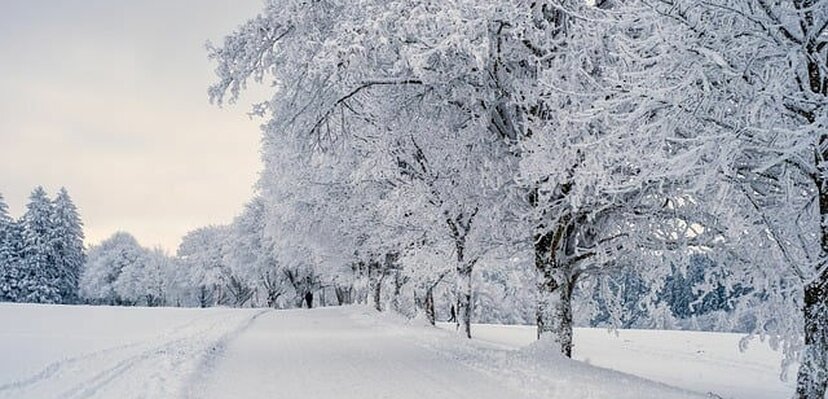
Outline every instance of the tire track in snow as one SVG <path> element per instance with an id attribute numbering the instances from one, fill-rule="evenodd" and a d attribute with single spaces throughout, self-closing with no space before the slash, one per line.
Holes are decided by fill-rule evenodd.
<path id="1" fill-rule="evenodd" d="M 116 390 L 120 396 L 127 392 L 133 397 L 171 397 L 178 390 L 169 386 L 178 386 L 190 376 L 185 373 L 198 368 L 198 361 L 216 344 L 240 329 L 237 325 L 247 325 L 263 311 L 247 317 L 237 311 L 231 310 L 198 317 L 145 340 L 104 349 L 55 362 L 30 377 L 0 386 L 0 397 L 18 398 L 36 396 L 58 397 L 63 399 L 86 398 L 97 396 L 111 397 L 105 393 L 110 387 L 126 385 L 131 389 Z M 224 333 L 228 327 L 232 329 L 230 333 Z"/>
<path id="2" fill-rule="evenodd" d="M 192 319 L 163 331 L 158 336 L 137 340 L 131 342 L 110 347 L 69 357 L 50 363 L 40 371 L 22 379 L 13 381 L 0 385 L 0 396 L 4 391 L 15 390 L 20 390 L 53 377 L 68 367 L 74 364 L 102 357 L 115 352 L 126 350 L 147 344 L 161 336 L 166 336 L 171 335 L 176 331 L 189 327 L 208 318 L 215 317 L 215 315 L 203 315 Z"/>
<path id="3" fill-rule="evenodd" d="M 38 383 L 53 377 L 63 369 L 74 364 L 85 360 L 104 356 L 109 353 L 120 351 L 132 348 L 141 344 L 143 342 L 136 342 L 127 344 L 120 345 L 91 352 L 57 361 L 50 364 L 45 367 L 40 371 L 26 378 L 0 385 L 0 394 L 6 391 L 15 389 L 19 390 Z"/>
<path id="4" fill-rule="evenodd" d="M 213 373 L 219 360 L 223 358 L 229 344 L 235 339 L 250 328 L 253 323 L 261 316 L 265 314 L 273 311 L 273 309 L 265 309 L 253 315 L 235 329 L 227 333 L 214 343 L 210 349 L 204 353 L 197 367 L 189 377 L 179 393 L 179 397 L 184 398 L 199 398 L 203 397 L 204 384 Z"/>

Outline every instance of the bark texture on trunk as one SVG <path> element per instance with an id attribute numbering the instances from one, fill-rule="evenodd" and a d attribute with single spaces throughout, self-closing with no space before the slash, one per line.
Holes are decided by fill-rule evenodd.
<path id="1" fill-rule="evenodd" d="M 797 381 L 796 397 L 800 399 L 825 399 L 828 383 L 828 270 L 823 269 L 804 288 L 803 297 L 804 337 L 804 345 Z M 809 94 L 819 96 L 824 99 L 828 97 L 828 75 L 825 71 L 828 66 L 828 57 L 817 39 L 825 27 L 814 14 L 817 2 L 813 0 L 794 0 L 793 4 L 800 18 L 800 27 L 805 38 L 803 49 L 807 67 L 808 85 Z M 822 124 L 814 153 L 814 161 L 817 172 L 811 176 L 816 183 L 819 195 L 821 249 L 819 267 L 828 259 L 828 177 L 828 136 Z M 803 116 L 811 126 L 818 122 L 818 116 L 825 110 L 806 104 L 797 110 L 798 116 Z"/>
<path id="2" fill-rule="evenodd" d="M 567 253 L 572 253 L 573 239 L 575 228 L 571 222 L 572 218 L 564 216 L 559 220 L 558 225 L 551 229 L 545 229 L 543 225 L 538 226 L 535 235 L 535 265 L 537 276 L 537 308 L 536 319 L 538 339 L 547 339 L 555 344 L 563 355 L 571 358 L 573 346 L 573 334 L 572 293 L 575 282 L 575 276 L 571 269 L 573 263 L 563 260 Z M 569 187 L 565 185 L 564 189 L 568 191 Z"/>
<path id="3" fill-rule="evenodd" d="M 456 288 L 457 296 L 457 326 L 462 335 L 467 338 L 471 338 L 471 327 L 470 329 L 472 310 L 472 267 L 467 265 L 462 266 L 457 269 L 457 284 Z"/>
<path id="4" fill-rule="evenodd" d="M 408 278 L 402 275 L 402 271 L 397 267 L 394 273 L 394 289 L 393 294 L 392 305 L 395 311 L 399 313 L 403 313 L 402 304 L 402 288 L 405 284 L 407 282 Z"/>
<path id="5" fill-rule="evenodd" d="M 267 293 L 267 297 L 266 301 L 267 307 L 274 308 L 277 306 L 277 302 L 279 297 L 281 294 L 280 292 L 268 290 Z"/>
<path id="6" fill-rule="evenodd" d="M 543 273 L 539 276 L 538 287 L 537 330 L 538 339 L 548 339 L 555 343 L 563 355 L 571 358 L 573 345 L 573 321 L 571 297 L 572 293 L 572 284 L 567 281 L 560 282 L 551 273 Z"/>
<path id="7" fill-rule="evenodd" d="M 467 238 L 473 223 L 475 217 L 479 209 L 475 208 L 473 211 L 467 214 L 461 212 L 453 218 L 449 217 L 446 221 L 454 241 L 456 257 L 456 283 L 455 288 L 457 311 L 457 315 L 456 319 L 458 330 L 467 338 L 471 338 L 472 292 L 472 273 L 477 259 L 469 259 L 466 255 L 466 249 Z"/>
<path id="8" fill-rule="evenodd" d="M 385 271 L 382 264 L 378 261 L 371 261 L 368 265 L 368 274 L 369 290 L 370 294 L 368 294 L 374 307 L 377 311 L 383 311 L 382 302 L 382 287 L 385 276 Z"/>
<path id="9" fill-rule="evenodd" d="M 373 285 L 372 290 L 372 297 L 374 308 L 378 311 L 382 311 L 381 294 L 382 282 L 379 278 Z"/>
<path id="10" fill-rule="evenodd" d="M 436 316 L 434 300 L 433 291 L 433 287 L 429 287 L 426 291 L 424 302 L 424 308 L 426 317 L 428 321 L 431 325 L 436 325 Z"/>
<path id="11" fill-rule="evenodd" d="M 798 373 L 796 395 L 798 399 L 824 399 L 828 386 L 828 269 L 825 269 L 812 281 L 804 287 L 803 298 L 804 338 L 804 346 L 800 366 Z M 828 181 L 821 180 L 819 190 L 819 206 L 821 222 L 821 256 L 823 260 L 828 259 Z M 822 151 L 818 149 L 816 153 L 817 165 L 823 165 L 828 155 L 828 149 Z M 820 147 L 825 148 L 828 136 L 821 136 Z M 820 169 L 825 169 L 824 165 Z"/>
<path id="12" fill-rule="evenodd" d="M 339 305 L 346 305 L 352 303 L 352 294 L 353 288 L 349 286 L 345 287 L 337 286 L 335 288 L 335 294 L 337 301 Z"/>
<path id="13" fill-rule="evenodd" d="M 824 272 L 822 276 L 805 287 L 803 308 L 804 318 L 804 332 L 805 344 L 802 355 L 801 364 L 798 372 L 796 396 L 800 399 L 824 399 L 828 385 L 828 272 Z"/>

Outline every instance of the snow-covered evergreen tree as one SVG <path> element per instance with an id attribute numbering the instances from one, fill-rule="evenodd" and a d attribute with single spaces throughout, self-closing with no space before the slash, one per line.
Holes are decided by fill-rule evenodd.
<path id="1" fill-rule="evenodd" d="M 32 193 L 25 213 L 22 219 L 22 234 L 23 274 L 20 278 L 21 294 L 21 299 L 26 302 L 47 303 L 58 303 L 62 301 L 60 287 L 60 271 L 56 265 L 57 255 L 55 248 L 56 236 L 54 221 L 54 207 L 45 190 L 39 186 Z"/>
<path id="2" fill-rule="evenodd" d="M 20 292 L 19 287 L 21 268 L 20 256 L 21 236 L 18 223 L 8 214 L 8 206 L 0 193 L 0 301 L 20 301 Z"/>
<path id="3" fill-rule="evenodd" d="M 54 235 L 55 259 L 59 280 L 59 293 L 63 303 L 76 303 L 79 299 L 79 281 L 86 261 L 83 243 L 84 236 L 82 228 L 82 223 L 76 207 L 65 188 L 61 188 L 54 201 Z"/>

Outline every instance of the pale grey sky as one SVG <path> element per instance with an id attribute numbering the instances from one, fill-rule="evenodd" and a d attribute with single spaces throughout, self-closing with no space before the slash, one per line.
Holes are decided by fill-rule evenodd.
<path id="1" fill-rule="evenodd" d="M 181 236 L 192 228 L 212 223 L 228 223 L 251 195 L 260 165 L 258 122 L 245 116 L 255 95 L 223 110 L 209 104 L 205 91 L 212 80 L 213 65 L 206 59 L 205 40 L 217 41 L 261 8 L 260 0 L 92 0 L 58 1 L 0 0 L 0 193 L 4 194 L 14 216 L 21 215 L 32 187 L 42 184 L 52 194 L 65 185 L 81 210 L 88 244 L 96 243 L 118 230 L 132 232 L 144 246 L 160 245 L 174 253 Z"/>

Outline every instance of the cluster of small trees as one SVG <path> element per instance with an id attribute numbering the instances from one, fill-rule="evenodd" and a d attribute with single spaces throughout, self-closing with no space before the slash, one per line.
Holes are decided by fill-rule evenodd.
<path id="1" fill-rule="evenodd" d="M 703 291 L 737 291 L 749 285 L 752 295 L 735 295 L 753 310 L 755 333 L 772 336 L 785 348 L 789 360 L 800 360 L 797 394 L 803 398 L 823 398 L 828 377 L 828 171 L 828 5 L 825 0 L 626 0 L 299 1 L 268 2 L 263 11 L 210 50 L 219 80 L 209 91 L 216 103 L 235 100 L 249 80 L 273 82 L 274 97 L 254 107 L 254 113 L 266 117 L 260 196 L 264 217 L 254 217 L 274 258 L 262 263 L 264 270 L 297 268 L 322 277 L 322 283 L 354 288 L 383 308 L 381 287 L 390 287 L 390 306 L 403 306 L 406 299 L 433 321 L 435 290 L 448 281 L 462 332 L 468 337 L 481 275 L 502 283 L 507 291 L 531 291 L 534 315 L 540 338 L 571 355 L 573 320 L 582 317 L 580 302 L 600 299 L 608 311 L 623 312 L 625 297 L 605 279 L 635 275 L 650 292 L 657 290 L 694 255 L 703 254 L 717 264 L 696 287 Z M 638 295 L 647 310 L 653 295 Z"/>
<path id="2" fill-rule="evenodd" d="M 32 192 L 26 211 L 20 219 L 16 220 L 9 215 L 7 205 L 0 195 L 0 302 L 22 302 L 71 304 L 80 302 L 79 289 L 79 280 L 85 264 L 82 224 L 76 208 L 67 191 L 63 187 L 52 201 L 42 187 L 38 187 Z"/>
<path id="3" fill-rule="evenodd" d="M 119 232 L 89 249 L 87 268 L 81 280 L 81 294 L 87 303 L 122 306 L 165 306 L 210 307 L 214 306 L 291 308 L 314 305 L 314 295 L 321 296 L 317 303 L 324 305 L 345 303 L 339 299 L 337 290 L 327 291 L 314 269 L 300 265 L 283 267 L 275 261 L 276 255 L 269 251 L 269 244 L 262 239 L 260 203 L 253 201 L 231 225 L 202 227 L 192 231 L 184 236 L 175 256 L 169 256 L 164 250 L 144 248 L 130 233 Z"/>
<path id="4" fill-rule="evenodd" d="M 186 302 L 189 283 L 181 272 L 175 259 L 169 256 L 162 249 L 149 249 L 141 246 L 133 236 L 124 232 L 118 232 L 99 244 L 89 248 L 87 266 L 80 283 L 81 295 L 87 303 L 126 306 L 140 305 L 145 306 L 176 306 L 190 305 Z"/>

